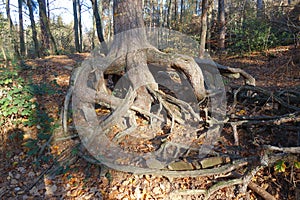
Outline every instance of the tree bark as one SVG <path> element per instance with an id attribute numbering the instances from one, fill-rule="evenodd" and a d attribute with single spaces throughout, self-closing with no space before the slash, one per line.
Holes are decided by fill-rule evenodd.
<path id="1" fill-rule="evenodd" d="M 82 27 L 82 22 L 81 18 L 82 20 L 81 9 L 82 11 L 81 7 L 82 5 L 80 0 L 78 0 L 77 5 L 78 3 L 78 19 L 79 35 L 79 51 L 82 52 L 83 48 L 83 42 Z"/>
<path id="2" fill-rule="evenodd" d="M 93 9 L 93 12 L 95 20 L 97 33 L 98 39 L 101 44 L 102 51 L 105 55 L 107 52 L 107 46 L 104 38 L 103 31 L 102 22 L 101 17 L 99 13 L 98 4 L 97 0 L 91 0 L 92 5 Z"/>
<path id="3" fill-rule="evenodd" d="M 172 15 L 172 0 L 169 0 L 168 6 L 167 19 L 167 28 L 171 29 Z"/>
<path id="4" fill-rule="evenodd" d="M 16 31 L 14 25 L 13 25 L 10 13 L 10 0 L 6 0 L 6 13 L 9 23 L 9 31 L 12 37 L 11 41 L 13 45 L 14 51 L 16 53 L 14 53 L 17 58 L 21 57 L 20 56 L 20 55 L 16 39 L 16 34 L 15 36 Z"/>
<path id="5" fill-rule="evenodd" d="M 51 49 L 50 48 L 50 37 L 49 35 L 46 27 L 47 27 L 48 22 L 46 14 L 46 9 L 45 0 L 38 0 L 39 8 L 40 25 L 41 33 L 41 49 L 42 55 L 47 55 L 47 50 Z"/>
<path id="6" fill-rule="evenodd" d="M 74 25 L 73 27 L 74 33 L 75 46 L 76 52 L 80 52 L 79 40 L 78 23 L 77 8 L 77 0 L 73 0 L 73 9 Z"/>
<path id="7" fill-rule="evenodd" d="M 207 39 L 205 40 L 209 41 L 207 45 L 207 48 L 210 52 L 211 48 L 211 44 L 210 39 L 211 41 L 211 35 L 213 20 L 213 11 L 214 1 L 210 1 L 208 9 L 207 24 L 207 37 L 206 37 Z"/>
<path id="8" fill-rule="evenodd" d="M 22 0 L 18 0 L 18 6 L 19 22 L 19 35 L 20 49 L 20 53 L 22 57 L 24 57 L 26 52 L 24 51 L 26 50 L 25 47 L 24 30 L 23 21 L 23 2 Z"/>
<path id="9" fill-rule="evenodd" d="M 46 14 L 47 13 L 46 9 L 45 0 L 38 0 L 39 7 L 39 11 L 41 31 L 41 39 L 42 43 L 41 47 L 42 49 L 41 51 L 43 55 L 47 55 L 47 49 L 50 49 L 52 54 L 58 54 L 57 47 L 53 36 L 50 30 L 48 18 Z"/>
<path id="10" fill-rule="evenodd" d="M 195 14 L 198 15 L 198 10 L 199 4 L 198 0 L 195 0 Z"/>
<path id="11" fill-rule="evenodd" d="M 182 26 L 183 20 L 183 16 L 184 6 L 184 2 L 185 1 L 181 0 L 180 5 L 180 22 Z"/>
<path id="12" fill-rule="evenodd" d="M 163 27 L 164 22 L 163 13 L 163 1 L 161 0 L 159 6 L 159 26 L 160 28 Z"/>
<path id="13" fill-rule="evenodd" d="M 206 40 L 207 30 L 207 18 L 208 4 L 208 0 L 202 0 L 202 6 L 201 23 L 201 29 L 200 44 L 200 48 L 199 57 L 202 58 L 204 57 L 205 49 Z"/>
<path id="14" fill-rule="evenodd" d="M 225 36 L 226 32 L 225 19 L 225 4 L 224 0 L 219 0 L 218 3 L 218 14 L 219 30 L 219 50 L 222 51 L 225 49 Z"/>
<path id="15" fill-rule="evenodd" d="M 145 86 L 141 86 L 141 83 L 151 83 L 155 82 L 155 81 L 147 65 L 147 60 L 145 52 L 137 50 L 146 48 L 149 45 L 146 36 L 145 27 L 143 19 L 142 5 L 142 1 L 138 0 L 114 0 L 114 24 L 114 29 L 115 37 L 111 48 L 109 54 L 111 56 L 118 57 L 126 54 L 126 71 L 129 72 L 129 78 L 134 88 L 137 92 L 137 98 L 134 104 L 145 110 L 150 111 L 152 99 Z"/>
<path id="16" fill-rule="evenodd" d="M 27 0 L 27 5 L 29 12 L 29 16 L 31 23 L 32 34 L 32 38 L 34 43 L 34 47 L 35 51 L 34 50 L 35 57 L 40 57 L 39 43 L 38 42 L 37 35 L 36 26 L 34 18 L 33 8 L 32 4 L 32 0 Z"/>

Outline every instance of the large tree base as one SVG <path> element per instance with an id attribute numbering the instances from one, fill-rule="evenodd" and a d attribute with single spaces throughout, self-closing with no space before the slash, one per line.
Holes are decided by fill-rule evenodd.
<path id="1" fill-rule="evenodd" d="M 71 79 L 71 86 L 65 100 L 64 119 L 64 127 L 66 131 L 66 115 L 70 98 L 73 94 L 73 117 L 78 131 L 82 133 L 81 138 L 84 145 L 90 147 L 89 152 L 106 165 L 119 170 L 133 172 L 140 172 L 165 168 L 175 161 L 189 155 L 204 157 L 209 154 L 215 139 L 221 130 L 221 126 L 223 122 L 225 113 L 224 94 L 220 77 L 215 78 L 219 73 L 210 66 L 201 68 L 192 57 L 182 55 L 161 52 L 154 48 L 148 48 L 134 51 L 113 59 L 99 57 L 88 59 L 73 75 Z M 205 80 L 204 75 L 209 77 Z M 102 156 L 106 157 L 103 161 Z"/>

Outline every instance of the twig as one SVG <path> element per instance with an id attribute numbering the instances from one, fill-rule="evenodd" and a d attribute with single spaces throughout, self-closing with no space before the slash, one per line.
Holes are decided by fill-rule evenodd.
<path id="1" fill-rule="evenodd" d="M 264 117 L 260 116 L 256 117 L 245 117 L 245 120 L 243 120 L 232 122 L 225 122 L 232 125 L 252 124 L 263 124 L 265 125 L 270 124 L 274 124 L 279 125 L 283 123 L 295 122 L 299 122 L 300 120 L 300 116 L 296 116 L 300 113 L 299 112 L 295 112 L 295 113 L 285 115 L 274 117 L 270 117 L 268 121 L 268 117 Z"/>
<path id="2" fill-rule="evenodd" d="M 238 135 L 237 126 L 236 124 L 231 124 L 233 130 L 234 138 L 234 144 L 238 146 L 239 144 L 239 139 Z"/>
<path id="3" fill-rule="evenodd" d="M 283 100 L 279 97 L 275 95 L 271 92 L 264 89 L 260 87 L 248 85 L 244 85 L 242 86 L 238 89 L 237 93 L 244 89 L 247 90 L 258 92 L 259 92 L 269 97 L 270 96 L 272 96 L 276 102 L 277 102 L 286 108 L 291 109 L 295 111 L 300 111 L 300 108 L 292 105 L 290 105 Z"/>
<path id="4" fill-rule="evenodd" d="M 300 154 L 300 147 L 279 147 L 268 145 L 264 145 L 263 147 L 268 150 L 274 151 L 278 151 L 286 153 Z"/>
<path id="5" fill-rule="evenodd" d="M 275 200 L 277 199 L 265 190 L 256 184 L 250 181 L 248 185 L 249 188 L 251 189 L 263 198 L 263 199 L 268 200 Z"/>
<path id="6" fill-rule="evenodd" d="M 41 155 L 45 149 L 50 143 L 54 137 L 54 133 L 53 132 L 51 136 L 47 141 L 41 148 L 38 154 L 39 155 Z"/>
<path id="7" fill-rule="evenodd" d="M 59 142 L 60 141 L 73 139 L 79 137 L 79 135 L 78 134 L 75 134 L 71 135 L 64 137 L 55 138 L 54 141 L 55 142 Z"/>
<path id="8" fill-rule="evenodd" d="M 206 200 L 209 199 L 212 194 L 221 189 L 235 185 L 238 185 L 243 183 L 243 182 L 242 178 L 238 179 L 235 179 L 227 181 L 221 181 L 215 184 L 208 189 L 209 190 L 204 189 L 200 189 L 184 190 L 176 190 L 172 192 L 169 194 L 169 198 L 171 199 L 180 195 L 184 196 L 193 195 L 200 195 L 204 194 L 205 195 L 204 199 Z"/>

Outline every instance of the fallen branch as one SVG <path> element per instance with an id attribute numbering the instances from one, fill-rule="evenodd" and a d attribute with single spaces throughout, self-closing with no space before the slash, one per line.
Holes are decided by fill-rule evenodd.
<path id="1" fill-rule="evenodd" d="M 240 91 L 245 90 L 253 91 L 254 92 L 261 93 L 267 96 L 268 97 L 272 97 L 276 102 L 280 104 L 284 107 L 288 109 L 290 109 L 296 111 L 300 111 L 300 108 L 292 105 L 290 105 L 283 100 L 279 97 L 277 96 L 272 92 L 264 89 L 260 87 L 248 85 L 243 85 L 236 90 L 234 94 L 234 102 L 233 106 L 234 108 L 237 103 L 237 95 Z"/>
<path id="2" fill-rule="evenodd" d="M 283 123 L 296 122 L 300 122 L 300 114 L 298 117 L 299 112 L 295 112 L 297 113 L 293 113 L 280 116 L 272 117 L 262 116 L 252 117 L 239 117 L 241 118 L 246 120 L 235 121 L 233 122 L 225 122 L 232 125 L 239 125 L 237 126 L 244 124 L 258 125 L 259 124 L 267 125 L 272 124 L 279 125 Z M 240 118 L 236 116 L 235 116 L 233 117 L 236 118 Z"/>
<path id="3" fill-rule="evenodd" d="M 266 200 L 275 200 L 277 199 L 265 190 L 256 184 L 250 181 L 248 185 L 248 187 L 258 194 L 259 195 Z"/>
<path id="4" fill-rule="evenodd" d="M 241 179 L 231 179 L 233 180 L 225 181 L 221 181 L 215 184 L 208 189 L 209 190 L 204 189 L 200 189 L 182 190 L 176 190 L 172 192 L 169 194 L 169 198 L 171 199 L 175 197 L 181 196 L 196 195 L 202 195 L 202 193 L 205 197 L 204 198 L 205 200 L 209 199 L 212 194 L 221 189 L 235 185 L 238 185 L 243 183 L 243 180 Z"/>
<path id="5" fill-rule="evenodd" d="M 279 151 L 285 153 L 300 154 L 300 147 L 279 147 L 268 145 L 264 145 L 263 148 L 267 150 L 274 151 Z"/>

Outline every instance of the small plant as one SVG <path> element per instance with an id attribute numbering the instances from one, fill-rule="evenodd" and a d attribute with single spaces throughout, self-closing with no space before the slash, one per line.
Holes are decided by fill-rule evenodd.
<path id="1" fill-rule="evenodd" d="M 287 165 L 285 161 L 281 160 L 280 160 L 275 164 L 274 168 L 275 172 L 285 172 L 287 168 L 293 165 L 293 168 L 294 167 L 298 169 L 300 169 L 300 162 L 298 161 L 294 161 L 292 164 L 292 165 Z"/>
<path id="2" fill-rule="evenodd" d="M 255 18 L 249 18 L 244 21 L 242 26 L 237 27 L 233 29 L 231 34 L 234 35 L 229 42 L 230 43 L 229 47 L 234 51 L 245 52 L 257 51 L 261 51 L 275 45 L 277 40 L 276 36 L 275 36 L 271 30 L 272 27 L 269 23 L 259 20 Z"/>
<path id="3" fill-rule="evenodd" d="M 17 71 L 13 70 L 12 71 L 5 68 L 0 70 L 0 126 L 8 122 L 13 124 L 17 124 L 25 121 L 34 114 L 36 105 L 33 100 L 33 96 L 30 92 L 29 87 L 25 83 L 23 79 L 19 77 Z"/>

